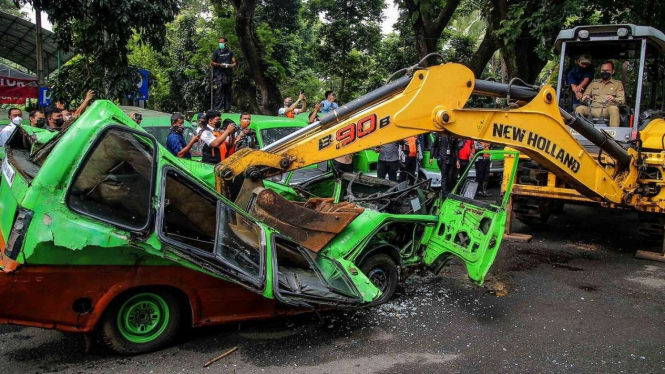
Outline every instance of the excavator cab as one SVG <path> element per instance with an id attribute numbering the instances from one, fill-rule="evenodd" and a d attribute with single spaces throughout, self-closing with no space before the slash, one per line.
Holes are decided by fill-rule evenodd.
<path id="1" fill-rule="evenodd" d="M 625 94 L 625 103 L 619 105 L 620 127 L 610 127 L 608 119 L 596 112 L 596 116 L 590 115 L 586 117 L 596 128 L 601 129 L 621 143 L 636 139 L 637 132 L 645 127 L 648 122 L 656 118 L 663 118 L 664 109 L 665 83 L 663 76 L 664 67 L 661 57 L 665 51 L 665 34 L 651 27 L 630 25 L 619 25 L 582 26 L 560 31 L 555 46 L 561 54 L 558 76 L 557 93 L 559 100 L 559 106 L 569 113 L 575 116 L 575 95 L 568 80 L 568 75 L 582 55 L 590 55 L 592 59 L 593 79 L 600 79 L 600 65 L 605 61 L 613 61 L 615 69 L 612 79 L 622 81 Z M 569 131 L 587 148 L 591 148 L 591 143 L 572 129 Z"/>

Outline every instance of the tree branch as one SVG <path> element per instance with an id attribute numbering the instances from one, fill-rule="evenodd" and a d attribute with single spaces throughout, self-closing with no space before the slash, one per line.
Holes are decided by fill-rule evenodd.
<path id="1" fill-rule="evenodd" d="M 446 5 L 442 8 L 437 17 L 432 23 L 432 27 L 431 31 L 438 37 L 440 37 L 443 31 L 450 21 L 461 1 L 462 0 L 447 0 Z"/>

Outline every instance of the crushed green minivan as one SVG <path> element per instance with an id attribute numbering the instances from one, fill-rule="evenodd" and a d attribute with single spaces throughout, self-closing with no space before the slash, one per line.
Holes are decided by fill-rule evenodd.
<path id="1" fill-rule="evenodd" d="M 350 176 L 334 185 L 348 193 L 331 198 L 316 197 L 312 185 L 299 202 L 291 200 L 259 182 L 240 192 L 247 200 L 233 202 L 221 195 L 187 163 L 175 158 L 149 134 L 109 101 L 98 100 L 70 127 L 57 134 L 21 125 L 7 143 L 0 184 L 0 322 L 100 335 L 101 340 L 117 352 L 133 354 L 154 350 L 172 342 L 182 328 L 278 315 L 284 306 L 357 308 L 385 302 L 390 289 L 381 288 L 382 271 L 422 268 L 437 271 L 452 258 L 464 262 L 471 281 L 482 283 L 500 247 L 505 227 L 507 203 L 515 173 L 514 169 L 504 197 L 496 203 L 474 200 L 477 183 L 464 177 L 448 199 L 435 198 L 424 206 L 415 189 L 403 190 L 404 184 L 386 186 L 377 200 L 376 191 Z M 414 194 L 393 206 L 394 196 Z M 363 269 L 380 269 L 371 275 Z"/>

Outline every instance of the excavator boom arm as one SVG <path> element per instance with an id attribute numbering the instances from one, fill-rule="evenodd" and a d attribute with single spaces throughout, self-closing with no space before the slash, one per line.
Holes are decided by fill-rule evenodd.
<path id="1" fill-rule="evenodd" d="M 339 111 L 262 150 L 243 150 L 236 153 L 217 166 L 217 177 L 226 180 L 251 169 L 250 177 L 263 177 L 284 172 L 429 132 L 447 130 L 458 136 L 512 147 L 527 155 L 561 177 L 584 195 L 616 203 L 621 203 L 624 189 L 635 183 L 636 177 L 625 171 L 631 159 L 616 143 L 603 145 L 617 161 L 617 169 L 609 171 L 589 154 L 569 132 L 556 101 L 555 90 L 548 85 L 539 90 L 516 89 L 517 99 L 533 97 L 527 105 L 510 110 L 464 108 L 477 84 L 471 71 L 463 65 L 450 63 L 416 71 L 410 79 L 403 78 L 342 107 Z M 478 81 L 478 94 L 498 94 L 489 83 Z M 603 141 L 603 135 L 594 129 L 583 128 L 595 142 Z M 610 172 L 627 174 L 622 178 L 614 177 Z M 507 93 L 513 92 L 509 86 L 501 85 Z"/>

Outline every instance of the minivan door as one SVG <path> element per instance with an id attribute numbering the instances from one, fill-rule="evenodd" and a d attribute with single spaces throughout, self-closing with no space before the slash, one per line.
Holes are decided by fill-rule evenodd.
<path id="1" fill-rule="evenodd" d="M 380 292 L 353 264 L 342 259 L 332 259 L 308 250 L 281 236 L 272 229 L 248 215 L 174 168 L 168 166 L 163 169 L 163 177 L 157 226 L 157 232 L 165 252 L 175 260 L 186 260 L 186 265 L 196 270 L 206 272 L 237 283 L 268 298 L 276 298 L 285 303 L 298 306 L 329 305 L 359 305 L 376 299 Z"/>
<path id="2" fill-rule="evenodd" d="M 425 264 L 433 267 L 436 273 L 449 260 L 456 257 L 465 263 L 470 278 L 477 284 L 482 284 L 487 273 L 495 258 L 501 243 L 505 231 L 506 219 L 506 208 L 513 184 L 517 169 L 517 163 L 513 163 L 513 168 L 503 198 L 499 201 L 491 201 L 475 199 L 478 188 L 478 182 L 467 177 L 470 168 L 474 167 L 475 162 L 481 153 L 475 157 L 453 190 L 443 202 L 439 201 L 435 205 L 433 213 L 439 217 L 437 225 L 430 230 L 425 253 Z M 517 158 L 520 153 L 513 151 L 485 151 L 481 154 L 487 154 L 491 156 L 510 154 Z"/>

